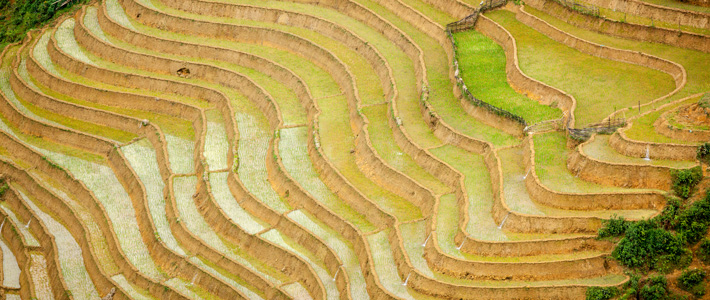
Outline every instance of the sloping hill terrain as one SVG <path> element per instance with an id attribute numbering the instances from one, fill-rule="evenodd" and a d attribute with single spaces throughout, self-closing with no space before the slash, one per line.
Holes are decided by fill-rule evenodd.
<path id="1" fill-rule="evenodd" d="M 707 140 L 708 128 L 681 118 L 710 88 L 710 39 L 700 21 L 680 23 L 694 32 L 644 24 L 656 16 L 640 14 L 637 24 L 600 15 L 596 1 L 576 4 L 539 0 L 523 4 L 453 0 L 103 0 L 86 5 L 4 48 L 0 57 L 0 243 L 0 292 L 8 299 L 581 299 L 590 287 L 613 289 L 638 281 L 613 251 L 619 239 L 599 239 L 596 234 L 619 220 L 637 221 L 664 217 L 678 195 L 679 174 L 698 172 L 697 148 Z M 597 8 L 596 14 L 569 7 Z"/>

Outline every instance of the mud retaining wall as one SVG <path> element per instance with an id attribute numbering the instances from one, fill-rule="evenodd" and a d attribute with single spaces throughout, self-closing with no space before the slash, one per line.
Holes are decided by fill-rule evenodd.
<path id="1" fill-rule="evenodd" d="M 64 170 L 53 166 L 35 151 L 25 147 L 22 143 L 1 132 L 0 137 L 3 141 L 3 146 L 10 147 L 10 151 L 21 159 L 31 163 L 44 173 L 58 181 L 79 203 L 89 211 L 106 238 L 109 253 L 127 280 L 159 297 L 173 297 L 177 299 L 182 299 L 179 294 L 157 282 L 144 276 L 132 265 L 128 261 L 119 243 L 109 218 L 100 202 L 96 198 L 83 184 Z M 21 183 L 32 193 L 38 193 L 38 199 L 54 199 L 56 200 L 43 203 L 62 219 L 74 232 L 84 232 L 84 234 L 73 235 L 85 254 L 92 254 L 92 260 L 84 260 L 87 269 L 97 288 L 108 288 L 112 283 L 101 283 L 101 280 L 94 280 L 100 276 L 105 276 L 107 282 L 112 274 L 103 275 L 100 268 L 96 265 L 97 260 L 90 244 L 90 238 L 84 229 L 85 227 L 76 213 L 65 203 L 51 193 L 45 194 L 35 179 L 28 181 L 29 177 L 20 173 L 13 179 Z M 4 172 L 12 172 L 11 165 L 5 164 L 0 164 Z M 119 286 L 118 298 L 123 294 Z M 52 197 L 39 197 L 44 194 Z M 27 181 L 32 184 L 24 185 Z"/>
<path id="2" fill-rule="evenodd" d="M 643 158 L 648 157 L 652 159 L 693 161 L 696 160 L 697 145 L 690 145 L 666 143 L 657 143 L 631 140 L 626 136 L 625 131 L 632 127 L 631 123 L 625 127 L 618 130 L 610 137 L 609 142 L 610 146 L 620 153 L 627 156 Z"/>
<path id="3" fill-rule="evenodd" d="M 546 205 L 562 209 L 576 209 L 593 210 L 616 209 L 655 209 L 660 210 L 663 206 L 665 202 L 665 198 L 662 194 L 653 192 L 639 193 L 595 193 L 591 194 L 575 193 L 564 193 L 553 191 L 543 185 L 536 173 L 535 168 L 535 155 L 534 144 L 532 138 L 528 138 L 523 144 L 524 156 L 527 165 L 530 169 L 530 174 L 525 180 L 526 186 L 529 194 L 534 201 Z"/>
<path id="4" fill-rule="evenodd" d="M 22 220 L 26 220 L 29 226 L 28 230 L 36 239 L 39 243 L 39 249 L 45 258 L 46 264 L 45 265 L 49 281 L 48 283 L 55 299 L 74 299 L 71 293 L 66 293 L 69 289 L 62 274 L 60 261 L 58 255 L 58 251 L 54 236 L 50 234 L 43 220 L 36 216 L 36 215 L 14 187 L 10 187 L 4 196 L 5 201 L 10 209 Z M 35 297 L 39 297 L 34 289 L 36 285 L 43 284 L 35 279 L 31 288 Z M 23 245 L 27 245 L 24 235 L 20 234 Z M 34 263 L 27 261 L 28 266 Z"/>
<path id="5" fill-rule="evenodd" d="M 706 130 L 698 130 L 682 129 L 672 125 L 668 119 L 669 115 L 671 115 L 675 110 L 663 113 L 653 124 L 655 130 L 660 134 L 676 140 L 690 141 L 695 142 L 701 143 L 710 141 L 710 131 Z"/>
<path id="6" fill-rule="evenodd" d="M 586 181 L 602 184 L 622 187 L 664 190 L 670 190 L 671 186 L 671 171 L 673 168 L 649 165 L 616 163 L 598 160 L 587 155 L 582 147 L 594 141 L 594 136 L 590 140 L 578 146 L 569 156 L 567 162 L 567 166 L 570 171 Z"/>

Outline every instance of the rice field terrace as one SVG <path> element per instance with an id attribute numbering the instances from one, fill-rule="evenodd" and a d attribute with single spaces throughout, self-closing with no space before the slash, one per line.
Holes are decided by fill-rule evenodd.
<path id="1" fill-rule="evenodd" d="M 666 273 L 673 293 L 697 298 L 703 295 L 680 284 L 686 268 L 707 269 L 698 242 L 707 233 L 707 221 L 698 240 L 686 235 L 688 262 L 669 262 L 644 269 L 628 264 L 618 250 L 631 237 L 604 237 L 617 225 L 653 223 L 698 202 L 708 184 L 701 176 L 710 150 L 710 39 L 710 16 L 708 8 L 674 0 L 534 0 L 522 2 L 455 0 L 104 0 L 78 3 L 68 12 L 60 9 L 74 1 L 49 1 L 51 10 L 63 12 L 45 26 L 27 31 L 20 41 L 5 44 L 0 55 L 0 291 L 1 299 L 583 299 L 609 299 L 631 289 L 639 290 L 630 299 L 651 299 L 639 285 L 639 279 Z M 0 1 L 0 9 L 26 1 Z"/>

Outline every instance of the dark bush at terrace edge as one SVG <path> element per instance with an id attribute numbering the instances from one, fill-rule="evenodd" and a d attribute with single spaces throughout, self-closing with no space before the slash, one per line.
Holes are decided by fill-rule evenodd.
<path id="1" fill-rule="evenodd" d="M 706 271 L 699 269 L 685 270 L 678 278 L 678 287 L 686 291 L 691 292 L 694 296 L 699 297 L 703 296 L 705 294 L 705 290 L 704 281 L 706 277 Z"/>
<path id="2" fill-rule="evenodd" d="M 696 157 L 699 161 L 706 164 L 710 164 L 710 143 L 706 142 L 698 146 Z"/>
<path id="3" fill-rule="evenodd" d="M 611 299 L 615 297 L 619 294 L 619 290 L 615 287 L 589 287 L 586 292 L 586 300 L 606 300 Z"/>
<path id="4" fill-rule="evenodd" d="M 672 188 L 676 195 L 684 199 L 686 199 L 692 194 L 694 187 L 703 179 L 702 170 L 700 166 L 688 169 L 676 170 L 671 171 L 672 181 Z"/>
<path id="5" fill-rule="evenodd" d="M 675 229 L 682 238 L 690 245 L 694 245 L 704 237 L 710 224 L 710 194 L 708 194 L 701 200 L 696 202 L 691 206 L 683 211 L 678 215 L 676 224 L 675 225 Z"/>
<path id="6" fill-rule="evenodd" d="M 664 229 L 659 227 L 657 223 L 651 220 L 643 220 L 629 224 L 624 237 L 612 252 L 612 256 L 624 266 L 646 270 L 658 269 L 659 267 L 665 271 L 685 263 L 684 257 L 687 257 L 687 253 L 683 248 L 684 244 L 682 240 L 670 232 Z"/>
<path id="7" fill-rule="evenodd" d="M 0 196 L 1 198 L 8 189 L 9 189 L 9 185 L 1 181 L 0 182 Z"/>
<path id="8" fill-rule="evenodd" d="M 623 235 L 629 226 L 629 222 L 622 217 L 621 216 L 613 215 L 610 219 L 602 221 L 603 226 L 599 230 L 598 235 L 600 238 L 611 237 L 615 237 Z"/>
<path id="9" fill-rule="evenodd" d="M 706 238 L 704 238 L 701 243 L 699 249 L 698 247 L 697 255 L 700 260 L 705 264 L 710 264 L 710 240 Z"/>

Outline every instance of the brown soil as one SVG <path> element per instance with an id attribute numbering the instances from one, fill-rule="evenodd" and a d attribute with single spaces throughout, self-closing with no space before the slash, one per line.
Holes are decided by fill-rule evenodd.
<path id="1" fill-rule="evenodd" d="M 697 103 L 695 103 L 690 105 L 679 108 L 676 117 L 676 122 L 687 125 L 696 126 L 710 126 L 710 108 L 703 107 Z"/>

